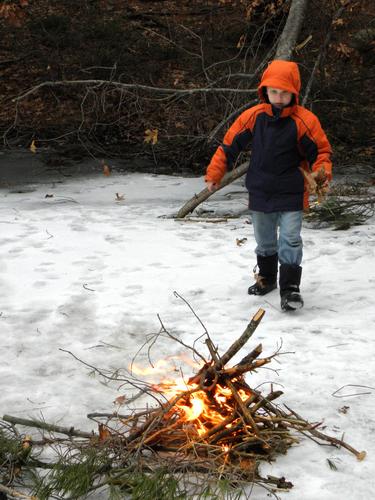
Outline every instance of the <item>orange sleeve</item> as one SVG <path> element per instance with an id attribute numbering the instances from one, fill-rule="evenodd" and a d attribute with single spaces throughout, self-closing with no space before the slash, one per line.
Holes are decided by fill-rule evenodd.
<path id="1" fill-rule="evenodd" d="M 299 109 L 303 111 L 297 115 L 298 117 L 296 121 L 297 125 L 299 142 L 305 157 L 309 164 L 312 171 L 320 170 L 323 167 L 326 173 L 328 180 L 332 180 L 332 163 L 331 159 L 332 149 L 327 137 L 318 119 L 314 114 L 303 108 Z"/>
<path id="2" fill-rule="evenodd" d="M 228 130 L 225 135 L 223 140 L 223 144 L 218 147 L 211 160 L 206 172 L 205 180 L 219 184 L 222 178 L 228 170 L 228 164 L 232 165 L 239 154 L 250 142 L 255 121 L 256 115 L 253 108 L 249 108 L 238 117 Z"/>

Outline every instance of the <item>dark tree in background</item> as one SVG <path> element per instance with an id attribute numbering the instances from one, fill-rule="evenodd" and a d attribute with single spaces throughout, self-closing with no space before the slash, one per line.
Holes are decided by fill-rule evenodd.
<path id="1" fill-rule="evenodd" d="M 67 0 L 2 0 L 0 4 L 0 125 L 3 148 L 28 147 L 32 140 L 49 165 L 61 158 L 78 160 L 88 155 L 99 160 L 115 158 L 127 169 L 193 175 L 202 173 L 211 154 L 220 142 L 228 124 L 255 99 L 258 76 L 270 59 L 283 56 L 281 36 L 292 2 L 285 0 L 131 0 L 89 0 L 82 2 Z M 373 0 L 299 0 L 296 4 L 306 3 L 306 16 L 301 26 L 290 26 L 298 32 L 293 57 L 300 65 L 306 105 L 319 115 L 334 147 L 336 164 L 343 166 L 354 163 L 372 166 L 375 146 L 374 127 L 374 105 L 371 96 L 374 82 L 375 42 L 375 6 Z"/>

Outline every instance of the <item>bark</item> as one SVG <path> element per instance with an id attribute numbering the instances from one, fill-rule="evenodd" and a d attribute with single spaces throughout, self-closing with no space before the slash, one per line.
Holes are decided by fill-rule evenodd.
<path id="1" fill-rule="evenodd" d="M 292 0 L 287 20 L 278 42 L 275 58 L 276 59 L 290 60 L 292 56 L 302 25 L 308 2 L 308 0 Z"/>
<path id="2" fill-rule="evenodd" d="M 199 205 L 207 199 L 213 194 L 224 187 L 231 183 L 238 178 L 245 174 L 248 168 L 248 162 L 246 162 L 237 167 L 233 171 L 229 172 L 224 176 L 218 189 L 213 192 L 211 192 L 206 188 L 202 190 L 199 194 L 195 194 L 178 212 L 175 217 L 178 219 L 183 218 L 190 213 Z"/>

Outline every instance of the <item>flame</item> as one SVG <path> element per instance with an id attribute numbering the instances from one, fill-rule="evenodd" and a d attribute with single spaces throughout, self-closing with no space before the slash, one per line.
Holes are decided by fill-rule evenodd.
<path id="1" fill-rule="evenodd" d="M 201 415 L 204 410 L 204 403 L 202 399 L 198 398 L 192 398 L 191 405 L 191 407 L 184 405 L 180 405 L 178 406 L 180 410 L 182 410 L 185 414 L 185 418 L 189 421 L 193 421 L 197 419 Z"/>
<path id="2" fill-rule="evenodd" d="M 217 384 L 211 389 L 207 390 L 201 390 L 197 384 L 193 383 L 180 382 L 173 380 L 164 379 L 160 383 L 151 385 L 155 392 L 162 393 L 171 404 L 171 408 L 166 417 L 174 415 L 191 430 L 192 428 L 200 436 L 206 433 L 215 426 L 222 423 L 228 416 L 232 415 L 236 404 L 232 391 L 227 387 Z M 171 363 L 175 359 L 181 359 L 177 356 L 171 356 L 170 358 L 160 360 L 151 367 L 143 369 L 133 363 L 132 370 L 136 373 L 144 375 L 171 372 Z M 237 392 L 242 401 L 247 400 L 252 392 L 241 388 L 237 388 Z M 223 445 L 223 452 L 228 453 L 230 448 L 226 445 Z M 232 427 L 232 423 L 228 423 L 224 426 L 228 428 Z M 175 366 L 174 371 L 181 373 Z M 233 378 L 232 382 L 236 382 Z"/>
<path id="3" fill-rule="evenodd" d="M 199 368 L 199 364 L 195 362 L 190 358 L 184 354 L 178 355 L 170 356 L 164 359 L 160 359 L 154 364 L 150 366 L 146 367 L 142 367 L 138 364 L 134 363 L 129 367 L 130 371 L 135 373 L 137 375 L 146 376 L 158 374 L 169 373 L 172 371 L 179 373 L 180 370 L 177 367 L 175 361 L 183 362 L 192 368 L 196 369 Z"/>
<path id="4" fill-rule="evenodd" d="M 131 371 L 138 375 L 144 376 L 153 375 L 157 373 L 162 373 L 168 370 L 169 366 L 168 360 L 164 359 L 159 359 L 155 364 L 155 365 L 143 368 L 138 365 L 134 363 L 133 363 L 131 367 Z"/>
<path id="5" fill-rule="evenodd" d="M 218 384 L 217 383 L 212 394 L 211 392 L 209 396 L 205 390 L 199 390 L 183 397 L 173 405 L 171 412 L 178 413 L 180 419 L 190 425 L 193 424 L 199 436 L 203 435 L 213 427 L 223 422 L 227 416 L 233 414 L 234 402 L 233 394 L 231 390 Z M 175 397 L 189 389 L 196 389 L 198 386 L 194 384 L 186 386 L 182 389 L 178 384 L 168 386 L 167 395 Z M 251 394 L 240 388 L 238 392 L 242 400 L 246 400 Z M 233 425 L 229 423 L 224 427 L 229 428 Z"/>

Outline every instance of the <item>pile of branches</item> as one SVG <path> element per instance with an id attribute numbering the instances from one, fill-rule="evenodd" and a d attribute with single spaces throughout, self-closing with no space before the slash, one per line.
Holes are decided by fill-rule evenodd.
<path id="1" fill-rule="evenodd" d="M 40 468 L 51 470 L 34 485 L 33 493 L 42 499 L 55 495 L 69 495 L 76 498 L 98 488 L 115 488 L 123 494 L 130 493 L 133 498 L 184 498 L 188 495 L 202 495 L 206 498 L 217 498 L 217 488 L 225 484 L 227 488 L 244 488 L 255 483 L 273 492 L 293 487 L 292 483 L 281 477 L 262 477 L 259 472 L 260 462 L 274 460 L 278 454 L 287 452 L 290 446 L 298 442 L 297 433 L 310 436 L 316 441 L 346 448 L 362 461 L 366 452 L 359 452 L 343 441 L 326 435 L 318 429 L 319 424 L 311 424 L 290 408 L 285 411 L 273 403 L 283 392 L 272 390 L 267 396 L 249 386 L 244 377 L 270 362 L 279 352 L 261 359 L 262 345 L 258 345 L 239 362 L 232 367 L 226 366 L 251 337 L 265 313 L 261 308 L 253 317 L 242 334 L 221 357 L 208 334 L 205 340 L 210 356 L 207 360 L 201 355 L 202 365 L 198 372 L 187 381 L 184 389 L 175 388 L 173 397 L 167 397 L 166 386 L 152 386 L 153 396 L 159 405 L 122 413 L 87 415 L 98 422 L 98 433 L 88 433 L 4 415 L 0 446 L 2 481 L 0 490 L 11 494 L 11 488 L 27 477 L 26 472 Z M 21 436 L 15 429 L 15 425 L 39 427 L 53 433 L 63 433 L 69 437 L 60 439 L 43 436 L 42 440 L 35 442 L 29 437 Z M 60 460 L 54 463 L 40 460 L 40 448 L 60 445 Z M 4 453 L 4 442 L 13 443 L 13 451 Z"/>
<path id="2" fill-rule="evenodd" d="M 363 224 L 375 214 L 375 197 L 359 198 L 345 199 L 337 196 L 333 196 L 326 199 L 323 203 L 313 205 L 310 210 L 306 215 L 306 220 L 312 223 L 315 228 L 332 227 L 336 230 L 345 230 L 355 225 L 359 225 Z"/>

